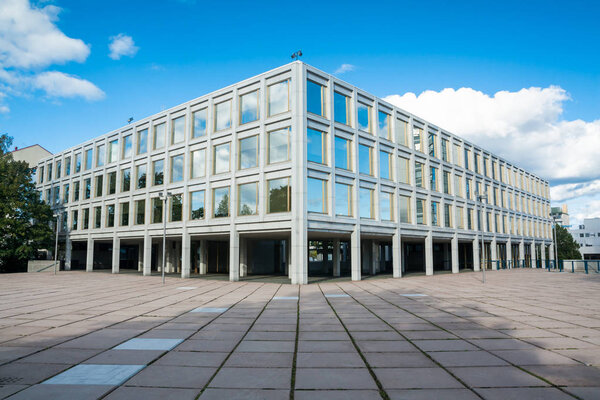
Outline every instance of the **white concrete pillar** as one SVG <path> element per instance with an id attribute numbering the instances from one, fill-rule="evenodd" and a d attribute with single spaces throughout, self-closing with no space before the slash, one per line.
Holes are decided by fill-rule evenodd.
<path id="1" fill-rule="evenodd" d="M 200 251 L 199 270 L 199 274 L 202 275 L 208 274 L 207 273 L 208 249 L 207 248 L 207 240 L 203 239 L 204 240 L 200 240 Z"/>
<path id="2" fill-rule="evenodd" d="M 452 273 L 459 273 L 459 252 L 458 235 L 454 234 L 452 239 L 451 240 L 451 263 Z"/>
<path id="3" fill-rule="evenodd" d="M 506 244 L 506 256 L 507 268 L 513 267 L 512 252 L 512 244 L 510 240 L 511 239 L 509 239 Z"/>
<path id="4" fill-rule="evenodd" d="M 72 254 L 72 242 L 68 235 L 65 238 L 65 271 L 67 271 L 71 270 Z"/>
<path id="5" fill-rule="evenodd" d="M 89 236 L 87 242 L 86 263 L 86 271 L 93 271 L 94 251 L 94 240 L 90 237 Z"/>
<path id="6" fill-rule="evenodd" d="M 371 268 L 371 275 L 375 275 L 379 272 L 380 266 L 380 259 L 379 244 L 377 241 L 373 240 L 371 242 L 370 248 L 371 258 L 370 256 Z"/>
<path id="7" fill-rule="evenodd" d="M 361 246 L 360 229 L 359 225 L 356 225 L 351 235 L 351 279 L 354 281 L 361 281 Z"/>
<path id="8" fill-rule="evenodd" d="M 174 241 L 172 240 L 167 239 L 164 250 L 166 253 L 165 261 L 166 265 L 165 270 L 166 273 L 173 273 L 175 268 L 174 257 L 175 259 L 175 249 L 173 248 L 174 244 Z"/>
<path id="9" fill-rule="evenodd" d="M 244 238 L 240 238 L 239 245 L 240 243 L 240 277 L 247 277 L 248 257 L 248 239 Z M 289 246 L 286 246 L 286 269 L 287 267 L 287 250 Z"/>
<path id="10" fill-rule="evenodd" d="M 478 238 L 474 238 L 472 243 L 473 251 L 473 267 L 474 271 L 480 271 L 480 251 L 479 253 L 480 242 Z"/>
<path id="11" fill-rule="evenodd" d="M 163 263 L 163 251 L 165 251 L 167 246 L 168 246 L 168 242 L 165 242 L 164 248 L 163 246 L 163 240 L 161 236 L 160 240 L 160 244 L 157 248 L 157 271 L 162 273 Z M 167 258 L 165 255 L 165 265 L 167 262 Z M 166 268 L 165 271 L 166 273 Z"/>
<path id="12" fill-rule="evenodd" d="M 184 226 L 182 237 L 182 249 L 181 258 L 182 262 L 181 269 L 181 278 L 190 278 L 191 262 L 191 236 L 188 232 Z"/>
<path id="13" fill-rule="evenodd" d="M 234 226 L 230 226 L 230 232 L 229 247 L 230 251 L 229 256 L 229 281 L 239 281 L 240 273 L 239 250 L 239 234 L 237 230 Z"/>
<path id="14" fill-rule="evenodd" d="M 112 272 L 113 274 L 117 274 L 119 273 L 120 263 L 120 241 L 119 237 L 115 234 L 113 237 L 112 256 Z"/>
<path id="15" fill-rule="evenodd" d="M 496 261 L 498 260 L 497 255 L 497 242 L 495 237 L 491 240 L 490 247 L 490 251 L 491 253 L 490 257 L 492 264 L 492 270 L 497 270 L 497 263 Z"/>
<path id="16" fill-rule="evenodd" d="M 432 234 L 433 233 L 429 232 L 426 237 L 425 240 L 425 244 L 424 248 L 425 252 L 425 267 L 426 275 L 433 275 L 433 249 Z"/>
<path id="17" fill-rule="evenodd" d="M 546 247 L 545 243 L 542 243 L 540 247 L 540 253 L 539 257 L 541 261 L 541 268 L 545 268 L 546 267 L 545 263 L 546 259 Z"/>
<path id="18" fill-rule="evenodd" d="M 535 241 L 531 241 L 533 242 L 530 244 L 531 252 L 531 267 L 533 268 L 537 268 L 537 263 L 536 246 Z"/>
<path id="19" fill-rule="evenodd" d="M 308 243 L 305 224 L 297 224 L 297 226 L 292 229 L 292 242 L 291 246 L 292 248 L 291 281 L 292 284 L 308 284 Z"/>
<path id="20" fill-rule="evenodd" d="M 400 278 L 402 275 L 402 246 L 400 229 L 398 227 L 392 239 L 392 250 L 393 272 L 393 278 Z"/>
<path id="21" fill-rule="evenodd" d="M 152 251 L 152 237 L 147 233 L 144 237 L 143 250 L 143 276 L 151 276 Z"/>
<path id="22" fill-rule="evenodd" d="M 138 272 L 144 271 L 143 270 L 144 250 L 144 243 L 142 240 L 142 242 L 138 244 Z"/>
<path id="23" fill-rule="evenodd" d="M 525 250 L 525 247 L 523 239 L 522 238 L 519 244 L 519 259 L 520 267 L 524 267 L 525 253 L 524 248 Z"/>
<path id="24" fill-rule="evenodd" d="M 446 263 L 449 258 L 450 247 L 451 243 L 450 244 L 446 243 L 444 243 L 442 244 L 443 248 L 443 256 L 444 266 L 444 270 L 446 270 Z M 447 265 L 451 265 L 451 261 L 450 259 L 450 264 Z"/>
<path id="25" fill-rule="evenodd" d="M 555 259 L 554 249 L 554 245 L 552 242 L 548 247 L 549 256 L 549 260 L 554 261 Z"/>
<path id="26" fill-rule="evenodd" d="M 339 277 L 340 275 L 340 240 L 338 239 L 334 239 L 333 242 L 333 276 L 335 277 Z"/>

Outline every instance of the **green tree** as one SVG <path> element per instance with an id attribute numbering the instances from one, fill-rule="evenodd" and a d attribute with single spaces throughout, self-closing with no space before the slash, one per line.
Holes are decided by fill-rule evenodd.
<path id="1" fill-rule="evenodd" d="M 29 168 L 26 162 L 14 161 L 9 151 L 13 138 L 3 133 L 0 137 L 0 272 L 16 272 L 26 270 L 27 260 L 32 258 L 38 249 L 47 248 L 53 248 L 53 230 L 50 223 L 54 220 L 51 208 L 41 200 L 32 178 L 33 170 Z"/>
<path id="2" fill-rule="evenodd" d="M 565 228 L 557 224 L 555 225 L 556 233 L 558 260 L 565 260 L 581 259 L 582 257 L 579 251 L 579 245 L 573 238 L 566 228 Z"/>

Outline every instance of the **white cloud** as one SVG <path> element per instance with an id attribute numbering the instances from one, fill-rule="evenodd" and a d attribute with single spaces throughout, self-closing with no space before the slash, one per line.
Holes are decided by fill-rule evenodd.
<path id="1" fill-rule="evenodd" d="M 98 100 L 105 97 L 105 93 L 92 83 L 90 81 L 56 71 L 48 71 L 36 75 L 32 80 L 33 87 L 43 90 L 51 97 L 60 97 L 65 98 L 82 97 L 88 100 Z"/>
<path id="2" fill-rule="evenodd" d="M 351 64 L 343 64 L 335 70 L 334 74 L 341 74 L 355 70 L 355 66 Z"/>
<path id="3" fill-rule="evenodd" d="M 110 50 L 109 57 L 114 60 L 119 60 L 123 56 L 127 56 L 132 57 L 136 54 L 139 49 L 135 44 L 131 36 L 121 33 L 117 35 L 110 37 L 109 50 Z"/>
<path id="4" fill-rule="evenodd" d="M 553 201 L 564 201 L 575 198 L 585 196 L 592 196 L 600 193 L 600 179 L 596 179 L 586 182 L 558 185 L 551 187 L 551 197 Z"/>

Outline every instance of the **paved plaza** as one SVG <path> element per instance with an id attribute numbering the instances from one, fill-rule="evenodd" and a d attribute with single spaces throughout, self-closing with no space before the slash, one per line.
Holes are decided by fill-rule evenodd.
<path id="1" fill-rule="evenodd" d="M 600 276 L 529 270 L 488 271 L 486 285 L 482 284 L 480 273 L 366 280 L 361 282 L 335 281 L 298 286 L 274 283 L 168 278 L 163 286 L 160 277 L 74 272 L 0 275 L 0 398 L 23 399 L 283 399 L 544 399 L 600 399 Z"/>

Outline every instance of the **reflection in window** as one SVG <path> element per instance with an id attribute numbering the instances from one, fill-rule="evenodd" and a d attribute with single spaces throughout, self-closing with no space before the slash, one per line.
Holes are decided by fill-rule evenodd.
<path id="1" fill-rule="evenodd" d="M 96 206 L 98 207 L 94 207 L 94 228 L 97 229 L 101 228 L 102 216 L 102 207 L 100 206 Z"/>
<path id="2" fill-rule="evenodd" d="M 418 162 L 415 162 L 415 185 L 418 187 L 424 187 L 423 182 L 423 164 Z"/>
<path id="3" fill-rule="evenodd" d="M 290 128 L 285 128 L 276 131 L 268 132 L 268 155 L 267 160 L 269 164 L 280 162 L 289 161 L 290 159 L 289 149 L 290 135 Z"/>
<path id="4" fill-rule="evenodd" d="M 425 146 L 423 135 L 423 129 L 420 128 L 415 126 L 414 128 L 413 126 L 413 141 L 414 149 L 417 151 L 425 153 L 424 144 Z"/>
<path id="5" fill-rule="evenodd" d="M 87 149 L 85 152 L 85 170 L 88 170 L 92 168 L 93 156 L 93 149 Z M 49 167 L 49 179 L 51 179 L 51 164 Z"/>
<path id="6" fill-rule="evenodd" d="M 179 156 L 175 156 L 171 157 L 171 182 L 178 182 L 183 180 L 184 159 L 184 155 L 177 155 Z"/>
<path id="7" fill-rule="evenodd" d="M 65 160 L 65 176 L 69 176 L 71 173 L 71 157 L 66 157 Z"/>
<path id="8" fill-rule="evenodd" d="M 410 182 L 410 172 L 409 161 L 411 160 L 401 157 L 398 158 L 399 166 L 399 181 L 402 183 L 409 184 Z"/>
<path id="9" fill-rule="evenodd" d="M 141 164 L 136 167 L 136 189 L 141 189 L 146 187 L 146 180 L 147 170 L 146 172 L 147 167 L 146 164 Z"/>
<path id="10" fill-rule="evenodd" d="M 196 178 L 205 176 L 206 163 L 205 160 L 205 149 L 200 150 L 192 151 L 191 156 L 192 159 L 191 164 L 191 177 Z"/>
<path id="11" fill-rule="evenodd" d="M 213 189 L 213 216 L 216 218 L 225 217 L 229 217 L 229 187 L 225 187 L 221 188 L 217 188 Z"/>
<path id="12" fill-rule="evenodd" d="M 464 208 L 462 207 L 457 207 L 455 208 L 456 214 L 456 219 L 455 217 L 456 223 L 456 228 L 460 229 L 464 229 Z"/>
<path id="13" fill-rule="evenodd" d="M 358 103 L 358 129 L 360 129 L 367 132 L 371 132 L 371 107 L 362 103 Z"/>
<path id="14" fill-rule="evenodd" d="M 391 193 L 380 192 L 380 219 L 384 221 L 393 221 L 393 194 Z"/>
<path id="15" fill-rule="evenodd" d="M 101 197 L 103 192 L 103 175 L 98 175 L 100 176 L 96 176 L 95 185 L 95 196 L 97 197 Z"/>
<path id="16" fill-rule="evenodd" d="M 437 174 L 437 168 L 433 167 L 430 167 L 430 190 L 437 191 L 438 191 L 438 187 L 437 183 L 438 179 Z"/>
<path id="17" fill-rule="evenodd" d="M 336 168 L 339 168 L 349 170 L 351 169 L 351 160 L 350 141 L 346 139 L 336 136 L 335 139 L 335 163 Z"/>
<path id="18" fill-rule="evenodd" d="M 82 225 L 84 226 L 81 228 L 85 230 L 89 228 L 89 221 L 90 219 L 89 210 L 90 212 L 89 208 L 87 208 L 82 210 L 83 212 L 83 221 Z"/>
<path id="19" fill-rule="evenodd" d="M 360 144 L 359 147 L 359 172 L 363 174 L 369 175 L 373 175 L 372 158 L 372 148 L 368 146 Z"/>
<path id="20" fill-rule="evenodd" d="M 105 150 L 105 146 L 103 143 L 102 145 L 98 145 L 96 149 L 96 166 L 99 167 L 104 165 L 105 161 L 106 154 Z"/>
<path id="21" fill-rule="evenodd" d="M 80 183 L 79 181 L 75 181 L 74 184 L 73 197 L 73 201 L 79 201 L 80 191 Z"/>
<path id="22" fill-rule="evenodd" d="M 449 141 L 445 139 L 442 139 L 441 142 L 441 148 L 442 160 L 448 162 L 450 161 L 449 156 Z"/>
<path id="23" fill-rule="evenodd" d="M 378 135 L 389 140 L 391 140 L 391 130 L 390 115 L 382 111 L 378 111 L 378 123 L 379 121 L 378 130 Z"/>
<path id="24" fill-rule="evenodd" d="M 400 222 L 405 223 L 411 223 L 410 202 L 410 197 L 406 196 L 399 196 L 399 216 Z"/>
<path id="25" fill-rule="evenodd" d="M 324 91 L 325 87 L 317 83 L 307 79 L 307 111 L 316 115 L 325 116 L 325 112 Z"/>
<path id="26" fill-rule="evenodd" d="M 173 222 L 181 221 L 182 219 L 182 211 L 183 207 L 182 202 L 182 194 L 175 194 L 171 197 L 170 202 L 170 221 Z"/>
<path id="27" fill-rule="evenodd" d="M 153 162 L 153 185 L 162 185 L 164 182 L 164 160 L 158 160 Z"/>
<path id="28" fill-rule="evenodd" d="M 197 219 L 204 219 L 205 210 L 205 190 L 195 191 L 190 193 L 190 217 L 192 220 Z"/>
<path id="29" fill-rule="evenodd" d="M 110 163 L 117 161 L 118 161 L 118 151 L 119 153 L 118 139 L 109 142 L 109 146 L 108 161 Z"/>
<path id="30" fill-rule="evenodd" d="M 114 227 L 115 219 L 115 206 L 113 205 L 107 205 L 106 208 L 106 226 L 109 227 Z"/>
<path id="31" fill-rule="evenodd" d="M 137 154 L 143 154 L 147 152 L 148 148 L 148 129 L 143 129 L 145 130 L 138 131 L 137 134 Z"/>
<path id="32" fill-rule="evenodd" d="M 206 135 L 207 131 L 207 108 L 203 108 L 203 109 L 195 111 L 192 114 L 193 125 L 192 126 L 192 138 L 196 138 L 201 137 Z"/>
<path id="33" fill-rule="evenodd" d="M 81 157 L 81 153 L 79 153 L 75 155 L 75 173 L 79 173 L 81 170 L 81 164 L 82 160 Z M 42 176 L 43 174 L 43 168 L 42 170 Z"/>
<path id="34" fill-rule="evenodd" d="M 153 148 L 154 150 L 162 148 L 165 146 L 166 126 L 165 122 L 154 126 L 153 133 Z"/>
<path id="35" fill-rule="evenodd" d="M 239 140 L 239 150 L 238 169 L 244 169 L 256 167 L 258 166 L 258 135 L 253 136 L 242 139 Z"/>
<path id="36" fill-rule="evenodd" d="M 273 116 L 285 112 L 289 111 L 289 79 L 281 82 L 268 86 L 268 116 Z"/>
<path id="37" fill-rule="evenodd" d="M 185 140 L 185 116 L 181 116 L 176 118 L 171 121 L 171 143 L 174 144 L 182 142 Z"/>
<path id="38" fill-rule="evenodd" d="M 437 157 L 436 140 L 435 135 L 431 133 L 429 134 L 428 143 L 428 154 L 433 157 Z"/>
<path id="39" fill-rule="evenodd" d="M 125 169 L 121 170 L 121 192 L 126 192 L 130 191 L 131 187 L 131 171 L 130 167 Z"/>
<path id="40" fill-rule="evenodd" d="M 437 202 L 431 202 L 431 220 L 432 226 L 439 226 L 438 217 L 439 219 L 439 203 Z"/>
<path id="41" fill-rule="evenodd" d="M 335 209 L 336 215 L 347 216 L 353 216 L 352 207 L 352 186 L 340 183 L 335 183 Z"/>
<path id="42" fill-rule="evenodd" d="M 251 183 L 238 185 L 238 215 L 243 216 L 248 215 L 252 215 L 257 214 L 258 188 L 257 190 L 258 184 L 255 182 Z"/>
<path id="43" fill-rule="evenodd" d="M 84 181 L 84 199 L 90 199 L 91 195 L 91 178 L 86 178 Z"/>
<path id="44" fill-rule="evenodd" d="M 308 161 L 310 161 L 323 164 L 327 164 L 326 155 L 326 143 L 327 133 L 308 128 L 307 131 L 307 157 Z"/>
<path id="45" fill-rule="evenodd" d="M 462 187 L 461 182 L 462 178 L 461 176 L 455 175 L 454 178 L 454 195 L 457 196 L 462 196 Z"/>
<path id="46" fill-rule="evenodd" d="M 370 189 L 364 188 L 360 188 L 359 193 L 359 206 L 360 210 L 359 211 L 360 218 L 374 219 L 373 201 L 374 191 Z"/>
<path id="47" fill-rule="evenodd" d="M 346 125 L 350 125 L 351 120 L 350 119 L 350 99 L 349 97 L 337 92 L 334 92 L 334 115 L 335 121 Z"/>
<path id="48" fill-rule="evenodd" d="M 226 143 L 219 145 L 215 145 L 213 148 L 213 161 L 214 159 L 213 168 L 213 173 L 216 174 L 222 173 L 229 172 L 230 168 L 230 143 Z"/>
<path id="49" fill-rule="evenodd" d="M 392 162 L 392 155 L 389 153 L 384 151 L 380 151 L 379 163 L 380 165 L 380 176 L 382 179 L 386 179 L 390 180 L 394 178 L 392 178 L 392 169 L 393 171 Z"/>
<path id="50" fill-rule="evenodd" d="M 408 123 L 402 120 L 397 119 L 396 122 L 396 140 L 398 144 L 408 147 L 409 146 L 408 141 Z"/>
<path id="51" fill-rule="evenodd" d="M 258 113 L 259 101 L 258 90 L 240 96 L 240 124 L 243 124 L 258 120 Z"/>
<path id="52" fill-rule="evenodd" d="M 289 182 L 289 178 L 277 179 L 269 180 L 267 185 L 268 195 L 268 206 L 267 213 L 288 212 L 291 210 L 291 188 Z"/>
<path id="53" fill-rule="evenodd" d="M 443 174 L 443 192 L 446 194 L 450 194 L 450 172 L 446 171 L 444 171 Z"/>
<path id="54" fill-rule="evenodd" d="M 117 193 L 116 192 L 117 176 L 116 172 L 110 172 L 108 175 L 108 193 L 109 195 Z"/>
<path id="55" fill-rule="evenodd" d="M 417 199 L 416 202 L 416 220 L 417 224 L 426 224 L 426 222 L 424 212 L 424 206 L 425 200 L 421 199 Z"/>
<path id="56" fill-rule="evenodd" d="M 157 197 L 153 198 L 152 199 L 152 214 L 151 212 L 152 218 L 152 223 L 161 223 L 163 218 L 163 200 Z"/>
<path id="57" fill-rule="evenodd" d="M 56 162 L 56 174 L 55 178 L 58 179 L 61 177 L 61 171 L 62 163 L 60 160 Z"/>
<path id="58" fill-rule="evenodd" d="M 132 135 L 128 135 L 128 136 L 123 137 L 122 154 L 122 158 L 124 159 L 132 156 Z"/>
<path id="59" fill-rule="evenodd" d="M 327 182 L 324 180 L 313 178 L 307 178 L 307 182 L 308 210 L 310 212 L 326 214 L 327 212 Z"/>
<path id="60" fill-rule="evenodd" d="M 214 131 L 216 132 L 227 129 L 231 127 L 231 110 L 232 104 L 231 99 L 223 102 L 219 103 L 214 106 Z"/>
<path id="61" fill-rule="evenodd" d="M 129 202 L 125 202 L 127 203 L 121 203 L 120 214 L 121 219 L 120 224 L 120 226 L 128 226 L 129 224 Z"/>
<path id="62" fill-rule="evenodd" d="M 71 221 L 71 230 L 77 230 L 78 228 L 78 210 L 73 210 L 71 216 L 72 214 Z"/>

